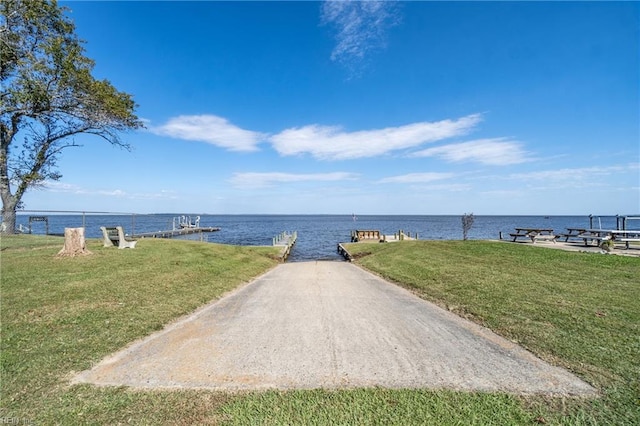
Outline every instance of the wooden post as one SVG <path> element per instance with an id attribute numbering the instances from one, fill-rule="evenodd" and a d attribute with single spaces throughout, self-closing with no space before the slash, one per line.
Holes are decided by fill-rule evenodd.
<path id="1" fill-rule="evenodd" d="M 72 257 L 82 255 L 90 255 L 92 253 L 86 249 L 86 244 L 84 232 L 84 228 L 65 228 L 64 237 L 64 245 L 60 252 L 58 252 L 57 256 Z"/>

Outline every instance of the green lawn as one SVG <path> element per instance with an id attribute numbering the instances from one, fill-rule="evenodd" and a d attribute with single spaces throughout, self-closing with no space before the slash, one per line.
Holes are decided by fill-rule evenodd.
<path id="1" fill-rule="evenodd" d="M 2 237 L 0 250 L 2 345 L 0 418 L 40 424 L 412 424 L 640 424 L 640 360 L 640 259 L 563 252 L 513 244 L 482 242 L 413 242 L 351 245 L 349 249 L 360 254 L 357 262 L 435 302 L 474 320 L 521 344 L 552 363 L 569 368 L 602 391 L 602 398 L 583 400 L 564 398 L 522 397 L 503 394 L 444 391 L 371 389 L 233 393 L 205 391 L 142 391 L 125 388 L 68 385 L 73 373 L 87 369 L 102 358 L 246 282 L 276 265 L 276 249 L 227 246 L 178 240 L 141 240 L 135 250 L 104 249 L 97 240 L 88 241 L 92 256 L 73 258 L 55 258 L 63 239 L 26 236 Z"/>
<path id="2" fill-rule="evenodd" d="M 562 420 L 579 424 L 640 424 L 640 258 L 571 252 L 500 242 L 470 241 L 416 241 L 399 244 L 352 244 L 347 247 L 362 266 L 411 290 L 421 297 L 481 324 L 518 343 L 549 362 L 567 368 L 602 391 L 603 398 L 591 401 L 571 401 L 564 405 L 571 416 Z"/>

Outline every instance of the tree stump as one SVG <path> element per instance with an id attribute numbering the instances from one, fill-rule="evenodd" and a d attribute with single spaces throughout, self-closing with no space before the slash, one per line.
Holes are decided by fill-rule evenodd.
<path id="1" fill-rule="evenodd" d="M 57 256 L 72 257 L 92 254 L 86 247 L 84 232 L 84 228 L 65 228 L 64 239 L 65 237 L 64 246 Z"/>

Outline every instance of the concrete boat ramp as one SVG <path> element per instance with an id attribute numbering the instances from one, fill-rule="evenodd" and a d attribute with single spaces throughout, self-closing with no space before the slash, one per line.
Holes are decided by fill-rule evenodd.
<path id="1" fill-rule="evenodd" d="M 74 378 L 74 382 L 142 388 L 195 388 L 217 390 L 344 388 L 365 387 L 452 389 L 472 391 L 501 391 L 519 394 L 595 395 L 595 389 L 563 369 L 549 365 L 510 341 L 434 305 L 347 262 L 302 262 L 282 264 L 256 280 L 161 331 L 111 356 Z"/>

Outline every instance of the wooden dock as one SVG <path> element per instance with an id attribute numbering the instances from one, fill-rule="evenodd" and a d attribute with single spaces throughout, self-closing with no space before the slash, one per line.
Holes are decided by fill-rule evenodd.
<path id="1" fill-rule="evenodd" d="M 410 241 L 418 239 L 418 234 L 417 232 L 412 235 L 410 232 L 406 233 L 402 229 L 392 235 L 387 235 L 383 234 L 378 230 L 353 230 L 351 233 L 351 243 L 373 243 L 377 242 L 384 243 L 389 242 Z M 347 243 L 337 243 L 337 252 L 348 261 L 352 261 L 353 257 L 343 244 Z"/>
<path id="2" fill-rule="evenodd" d="M 177 229 L 143 233 L 137 234 L 130 236 L 133 238 L 137 238 L 141 239 L 146 238 L 169 238 L 200 233 L 204 233 L 215 232 L 220 230 L 220 228 L 214 227 L 190 227 L 188 228 L 181 228 Z"/>
<path id="3" fill-rule="evenodd" d="M 392 235 L 386 235 L 382 234 L 379 230 L 355 230 L 351 232 L 351 242 L 373 242 L 377 241 L 382 242 L 390 242 L 412 240 L 417 240 L 418 236 L 417 231 L 412 237 L 410 232 L 406 233 L 402 229 Z"/>
<path id="4" fill-rule="evenodd" d="M 284 261 L 289 257 L 291 250 L 295 244 L 297 240 L 297 231 L 290 233 L 284 232 L 273 238 L 273 246 L 277 247 L 281 247 L 281 249 L 279 257 Z"/>

